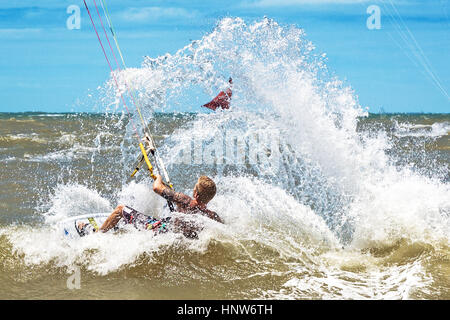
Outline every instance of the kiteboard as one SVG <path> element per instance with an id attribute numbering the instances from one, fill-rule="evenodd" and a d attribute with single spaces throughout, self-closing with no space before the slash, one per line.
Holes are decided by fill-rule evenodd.
<path id="1" fill-rule="evenodd" d="M 96 213 L 94 214 L 87 214 L 69 217 L 56 223 L 58 229 L 60 229 L 64 236 L 71 238 L 78 238 L 87 234 L 92 233 L 101 226 L 111 213 Z M 87 226 L 84 228 L 78 227 L 83 224 Z"/>

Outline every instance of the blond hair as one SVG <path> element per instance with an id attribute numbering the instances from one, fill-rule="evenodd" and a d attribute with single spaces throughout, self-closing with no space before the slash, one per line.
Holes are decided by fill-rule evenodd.
<path id="1" fill-rule="evenodd" d="M 216 186 L 213 180 L 206 176 L 200 176 L 196 185 L 197 195 L 197 199 L 201 202 L 206 204 L 207 203 L 215 196 L 216 192 Z"/>

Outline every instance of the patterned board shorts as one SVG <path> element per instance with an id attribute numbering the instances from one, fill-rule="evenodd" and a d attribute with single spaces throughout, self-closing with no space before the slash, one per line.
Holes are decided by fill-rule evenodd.
<path id="1" fill-rule="evenodd" d="M 170 221 L 170 217 L 162 218 L 164 219 L 159 219 L 152 217 L 139 212 L 131 207 L 125 206 L 122 213 L 125 222 L 134 225 L 137 229 L 144 230 L 152 230 L 159 233 L 163 233 L 168 231 L 168 226 Z"/>

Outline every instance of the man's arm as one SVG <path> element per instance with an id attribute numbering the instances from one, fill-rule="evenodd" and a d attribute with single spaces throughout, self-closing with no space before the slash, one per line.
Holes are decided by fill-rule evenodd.
<path id="1" fill-rule="evenodd" d="M 164 184 L 162 180 L 162 176 L 161 175 L 157 175 L 153 185 L 153 191 L 158 194 L 161 195 L 162 195 L 163 190 L 167 188 Z"/>
<path id="2" fill-rule="evenodd" d="M 175 191 L 169 188 L 163 183 L 161 175 L 157 175 L 157 179 L 154 182 L 153 187 L 153 191 L 161 196 L 167 200 L 173 202 L 182 208 L 186 208 L 190 205 L 189 204 L 192 199 L 188 196 L 184 194 L 179 192 L 175 192 Z"/>

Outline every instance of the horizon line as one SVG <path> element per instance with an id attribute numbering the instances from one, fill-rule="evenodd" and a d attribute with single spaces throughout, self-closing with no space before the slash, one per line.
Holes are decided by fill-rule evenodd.
<path id="1" fill-rule="evenodd" d="M 82 111 L 76 112 L 72 111 L 68 112 L 58 112 L 36 111 L 14 111 L 10 112 L 6 111 L 0 111 L 0 115 L 5 114 L 25 114 L 34 115 L 45 114 L 49 115 L 53 114 L 64 115 L 62 114 L 73 115 L 95 115 L 116 114 L 120 114 L 120 112 L 106 112 Z M 390 112 L 372 112 L 368 111 L 368 115 L 396 115 L 400 114 L 409 115 L 429 115 L 431 114 L 450 115 L 450 112 Z M 157 111 L 153 113 L 160 114 L 174 114 L 178 113 L 189 114 L 198 114 L 203 112 L 189 111 L 172 111 L 168 112 L 164 111 Z M 131 114 L 125 114 L 128 116 Z"/>

